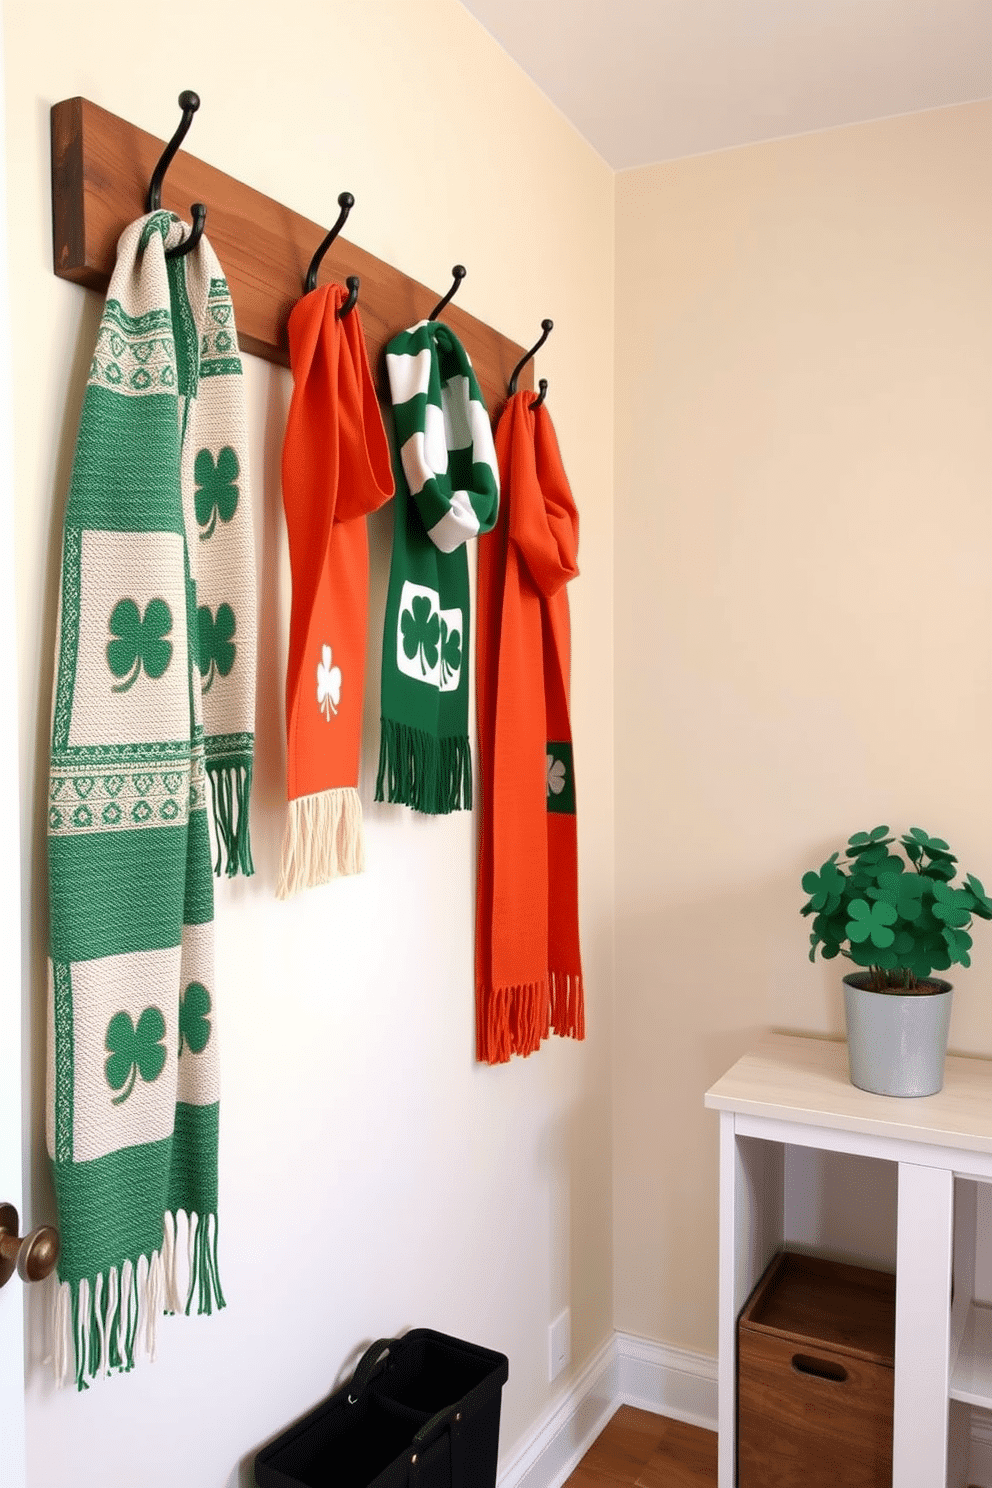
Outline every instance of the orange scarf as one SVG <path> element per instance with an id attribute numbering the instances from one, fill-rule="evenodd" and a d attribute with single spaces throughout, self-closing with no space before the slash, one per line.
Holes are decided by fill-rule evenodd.
<path id="1" fill-rule="evenodd" d="M 364 845 L 358 784 L 367 624 L 369 556 L 365 516 L 381 506 L 395 493 L 389 452 L 357 309 L 340 318 L 337 313 L 348 291 L 332 283 L 306 294 L 295 306 L 289 320 L 290 359 L 294 383 L 283 448 L 282 475 L 292 577 L 292 600 L 286 688 L 288 813 L 278 897 L 364 869 Z"/>
<path id="2" fill-rule="evenodd" d="M 534 392 L 521 391 L 509 400 L 494 437 L 503 492 L 494 534 L 479 541 L 478 578 L 477 707 L 483 799 L 478 877 L 476 943 L 477 1058 L 493 1064 L 533 1052 L 549 1033 L 583 1039 L 584 1011 L 578 925 L 575 797 L 569 716 L 570 626 L 566 582 L 577 574 L 578 519 L 550 417 L 543 404 L 533 411 Z"/>

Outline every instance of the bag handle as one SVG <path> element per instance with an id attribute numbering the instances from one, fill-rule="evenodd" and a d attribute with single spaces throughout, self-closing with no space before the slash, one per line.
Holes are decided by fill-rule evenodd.
<path id="1" fill-rule="evenodd" d="M 454 1428 L 462 1421 L 461 1408 L 462 1403 L 460 1400 L 456 1405 L 448 1406 L 437 1412 L 424 1423 L 413 1436 L 412 1443 L 413 1450 L 419 1452 L 432 1443 L 434 1439 L 447 1429 L 451 1430 L 453 1435 L 457 1434 Z"/>
<path id="2" fill-rule="evenodd" d="M 399 1346 L 401 1340 L 397 1339 L 384 1338 L 376 1341 L 366 1350 L 356 1367 L 348 1388 L 347 1401 L 349 1405 L 356 1405 L 370 1382 L 385 1366 L 385 1357 Z"/>
<path id="3" fill-rule="evenodd" d="M 449 1460 L 449 1481 L 452 1488 L 461 1488 L 466 1479 L 466 1469 L 463 1434 L 463 1401 L 436 1412 L 416 1433 L 412 1439 L 407 1474 L 407 1488 L 420 1488 L 420 1458 L 425 1449 L 444 1434 L 448 1436 Z"/>

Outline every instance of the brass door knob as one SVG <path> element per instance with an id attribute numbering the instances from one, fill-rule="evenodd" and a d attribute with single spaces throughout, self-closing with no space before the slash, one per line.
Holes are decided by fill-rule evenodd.
<path id="1" fill-rule="evenodd" d="M 23 1281 L 30 1282 L 42 1280 L 52 1272 L 59 1258 L 60 1242 L 57 1230 L 50 1226 L 40 1227 L 22 1239 L 18 1237 L 19 1219 L 17 1210 L 12 1204 L 0 1204 L 0 1288 L 8 1281 L 15 1269 Z"/>

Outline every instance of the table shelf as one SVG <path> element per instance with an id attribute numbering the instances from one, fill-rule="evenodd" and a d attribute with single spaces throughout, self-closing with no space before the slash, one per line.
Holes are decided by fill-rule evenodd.
<path id="1" fill-rule="evenodd" d="M 853 1159 L 895 1165 L 895 1351 L 891 1481 L 894 1488 L 959 1488 L 978 1482 L 992 1486 L 992 1474 L 975 1472 L 972 1412 L 992 1412 L 992 1306 L 976 1301 L 977 1197 L 982 1185 L 992 1183 L 992 1060 L 948 1056 L 943 1091 L 929 1097 L 902 1099 L 863 1092 L 851 1085 L 843 1042 L 770 1033 L 708 1090 L 704 1103 L 720 1115 L 720 1239 L 719 1486 L 733 1488 L 737 1481 L 737 1321 L 744 1303 L 775 1253 L 783 1248 L 789 1227 L 805 1196 L 797 1191 L 807 1164 Z M 830 1221 L 811 1213 L 803 1247 L 815 1253 L 819 1232 Z M 854 1187 L 840 1203 L 858 1204 Z"/>

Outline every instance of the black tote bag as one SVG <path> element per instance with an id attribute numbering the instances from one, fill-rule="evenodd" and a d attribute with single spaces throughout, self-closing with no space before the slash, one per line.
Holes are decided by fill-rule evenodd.
<path id="1" fill-rule="evenodd" d="M 351 1381 L 256 1455 L 255 1472 L 258 1488 L 495 1488 L 502 1386 L 508 1378 L 508 1359 L 503 1354 L 427 1329 L 416 1329 L 400 1338 L 376 1341 L 364 1354 Z"/>

